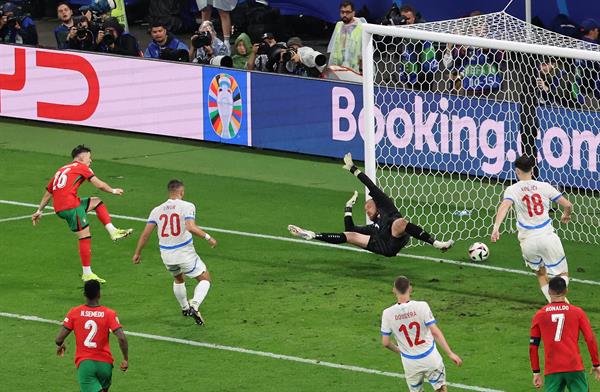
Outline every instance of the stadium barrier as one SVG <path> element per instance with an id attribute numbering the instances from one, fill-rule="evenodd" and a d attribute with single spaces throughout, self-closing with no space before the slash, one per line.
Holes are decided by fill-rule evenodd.
<path id="1" fill-rule="evenodd" d="M 160 135 L 340 158 L 348 150 L 359 159 L 363 159 L 364 149 L 360 134 L 364 134 L 361 85 L 195 65 L 88 53 L 59 51 L 1 44 L 0 49 L 0 116 Z M 487 100 L 484 104 L 465 104 L 470 100 L 485 100 L 485 98 L 465 97 L 408 91 L 409 98 L 384 114 L 376 108 L 376 139 L 386 137 L 392 145 L 420 154 L 400 154 L 392 163 L 435 170 L 441 160 L 456 162 L 452 169 L 459 173 L 507 178 L 511 176 L 511 158 L 520 153 L 519 135 L 514 134 L 519 116 L 502 117 L 498 114 L 519 112 L 519 104 Z M 537 111 L 546 111 L 537 143 L 541 160 L 539 177 L 544 178 L 544 169 L 552 168 L 554 182 L 558 172 L 561 185 L 600 191 L 598 168 L 600 136 L 597 129 L 579 129 L 580 124 L 594 124 L 598 114 L 582 111 L 576 115 L 563 116 L 568 109 L 539 107 Z M 590 120 L 564 124 L 564 118 L 586 118 Z M 467 158 L 475 163 L 466 168 L 460 163 Z M 393 128 L 404 130 L 399 135 Z"/>

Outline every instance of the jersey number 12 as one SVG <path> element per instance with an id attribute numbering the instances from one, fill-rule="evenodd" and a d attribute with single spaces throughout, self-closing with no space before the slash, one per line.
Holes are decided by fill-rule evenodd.
<path id="1" fill-rule="evenodd" d="M 425 343 L 426 341 L 420 339 L 420 324 L 417 322 L 411 322 L 408 326 L 408 327 L 404 324 L 400 325 L 399 331 L 404 333 L 404 335 L 410 347 L 411 347 Z M 416 329 L 415 339 L 414 343 L 410 338 L 410 336 L 408 332 L 408 329 L 412 329 Z"/>

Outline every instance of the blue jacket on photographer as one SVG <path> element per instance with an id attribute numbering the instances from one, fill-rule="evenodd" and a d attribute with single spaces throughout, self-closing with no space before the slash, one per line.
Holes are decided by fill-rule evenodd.
<path id="1" fill-rule="evenodd" d="M 189 61 L 189 48 L 181 41 L 169 33 L 164 22 L 160 20 L 157 20 L 150 23 L 149 32 L 152 38 L 152 42 L 150 42 L 145 51 L 142 57 L 186 62 Z"/>
<path id="2" fill-rule="evenodd" d="M 111 17 L 103 23 L 104 30 L 98 32 L 97 40 L 100 42 L 98 46 L 98 51 L 123 55 L 128 56 L 140 57 L 141 53 L 137 39 L 132 35 L 124 31 L 124 26 L 120 24 L 117 18 Z"/>
<path id="3" fill-rule="evenodd" d="M 211 60 L 216 57 L 225 56 L 230 56 L 230 49 L 225 43 L 218 38 L 212 22 L 208 21 L 204 21 L 200 26 L 199 30 L 191 37 L 192 49 L 190 56 L 193 62 L 203 64 L 211 64 Z M 214 64 L 218 66 L 222 64 Z"/>
<path id="4" fill-rule="evenodd" d="M 577 60 L 579 67 L 578 71 L 581 86 L 584 94 L 592 98 L 600 99 L 600 64 L 597 62 L 581 60 Z M 581 40 L 595 45 L 599 44 L 600 32 L 600 23 L 594 19 L 588 18 L 581 23 L 580 30 L 582 34 Z"/>
<path id="5" fill-rule="evenodd" d="M 304 47 L 302 40 L 298 37 L 291 37 L 287 43 L 287 49 L 280 51 L 280 60 L 277 69 L 277 73 L 290 74 L 307 77 L 319 77 L 327 64 L 327 59 L 325 55 L 316 51 L 309 47 Z"/>
<path id="6" fill-rule="evenodd" d="M 15 43 L 29 45 L 38 45 L 38 35 L 34 21 L 28 16 L 22 14 L 20 8 L 11 2 L 7 2 L 2 7 L 0 19 L 0 42 Z"/>

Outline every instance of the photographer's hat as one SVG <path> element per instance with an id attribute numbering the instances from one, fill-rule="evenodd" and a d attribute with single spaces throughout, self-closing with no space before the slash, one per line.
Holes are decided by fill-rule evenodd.
<path id="1" fill-rule="evenodd" d="M 587 33 L 591 31 L 592 30 L 600 28 L 600 26 L 598 22 L 594 19 L 590 18 L 588 18 L 581 23 L 581 30 L 583 33 Z"/>
<path id="2" fill-rule="evenodd" d="M 116 4 L 115 0 L 93 0 L 89 5 L 80 7 L 78 11 L 84 12 L 91 11 L 92 13 L 101 14 L 107 13 L 116 8 Z"/>
<path id="3" fill-rule="evenodd" d="M 10 12 L 15 13 L 19 10 L 18 6 L 13 3 L 9 2 L 6 2 L 2 7 L 2 9 L 3 13 L 7 13 Z"/>
<path id="4" fill-rule="evenodd" d="M 263 41 L 267 39 L 274 39 L 274 35 L 271 33 L 268 32 L 264 33 L 261 37 L 261 41 Z"/>

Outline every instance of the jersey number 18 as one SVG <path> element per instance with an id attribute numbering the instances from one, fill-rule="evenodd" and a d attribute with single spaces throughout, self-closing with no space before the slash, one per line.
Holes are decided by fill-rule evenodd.
<path id="1" fill-rule="evenodd" d="M 535 213 L 535 215 L 542 215 L 544 211 L 543 201 L 541 195 L 536 193 L 530 196 L 526 194 L 522 199 L 527 206 L 528 213 L 530 217 L 533 217 Z"/>

